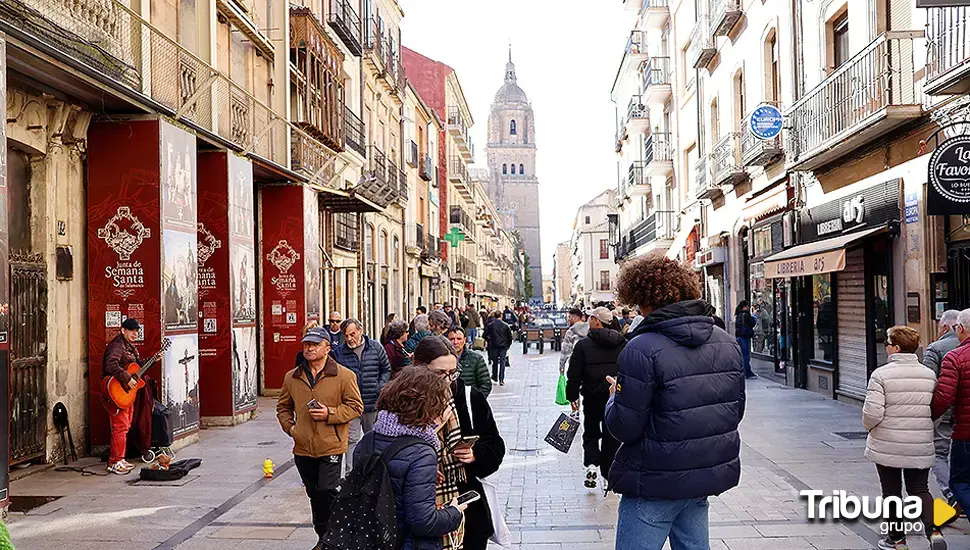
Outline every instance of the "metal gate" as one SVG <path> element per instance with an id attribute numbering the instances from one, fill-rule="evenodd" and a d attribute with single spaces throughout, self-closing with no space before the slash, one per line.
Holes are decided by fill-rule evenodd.
<path id="1" fill-rule="evenodd" d="M 962 310 L 970 307 L 970 242 L 951 243 L 948 252 L 948 271 L 950 275 L 950 300 L 946 309 Z"/>
<path id="2" fill-rule="evenodd" d="M 46 266 L 40 254 L 25 255 L 10 253 L 10 311 L 10 463 L 14 464 L 45 456 L 47 423 L 46 366 L 47 360 L 47 302 Z"/>

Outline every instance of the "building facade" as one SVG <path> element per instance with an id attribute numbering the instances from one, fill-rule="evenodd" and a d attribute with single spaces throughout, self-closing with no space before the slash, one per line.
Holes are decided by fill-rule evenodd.
<path id="1" fill-rule="evenodd" d="M 572 284 L 570 293 L 573 303 L 582 308 L 589 308 L 598 303 L 615 301 L 615 281 L 618 268 L 614 255 L 614 249 L 610 245 L 610 216 L 615 213 L 616 191 L 608 189 L 579 208 L 574 220 L 572 238 L 570 242 L 572 257 L 570 271 L 572 275 Z"/>
<path id="2" fill-rule="evenodd" d="M 556 292 L 556 302 L 559 307 L 564 307 L 573 303 L 572 292 L 572 282 L 573 278 L 572 267 L 572 249 L 570 245 L 570 241 L 565 241 L 557 245 L 553 260 L 555 288 Z"/>

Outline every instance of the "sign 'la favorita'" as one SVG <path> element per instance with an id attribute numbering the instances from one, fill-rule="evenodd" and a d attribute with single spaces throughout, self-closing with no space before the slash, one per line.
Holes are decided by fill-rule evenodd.
<path id="1" fill-rule="evenodd" d="M 938 146 L 930 158 L 928 174 L 927 214 L 931 215 L 970 214 L 970 136 L 965 135 L 955 137 L 945 141 Z"/>

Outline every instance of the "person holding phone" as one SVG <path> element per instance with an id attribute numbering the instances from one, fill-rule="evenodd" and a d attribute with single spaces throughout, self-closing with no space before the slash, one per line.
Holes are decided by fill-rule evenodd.
<path id="1" fill-rule="evenodd" d="M 324 536 L 342 469 L 342 457 L 347 450 L 351 420 L 359 418 L 364 411 L 364 404 L 358 387 L 356 374 L 329 356 L 331 341 L 324 328 L 315 327 L 308 330 L 303 339 L 303 361 L 285 375 L 277 406 L 277 417 L 283 431 L 294 440 L 294 461 L 310 500 L 312 521 L 319 540 Z M 323 548 L 319 541 L 315 548 Z"/>
<path id="2" fill-rule="evenodd" d="M 414 353 L 415 364 L 425 364 L 450 381 L 452 401 L 455 416 L 450 428 L 439 433 L 444 444 L 439 455 L 443 481 L 439 487 L 439 502 L 446 502 L 453 494 L 463 494 L 473 490 L 481 497 L 470 504 L 466 512 L 464 530 L 458 542 L 463 544 L 464 550 L 485 550 L 494 531 L 490 509 L 481 481 L 496 472 L 503 461 L 506 448 L 485 395 L 478 390 L 465 384 L 458 375 L 457 353 L 450 341 L 439 335 L 423 339 Z M 449 546 L 450 541 L 446 541 L 445 546 Z"/>
<path id="3" fill-rule="evenodd" d="M 371 452 L 380 453 L 391 446 L 398 437 L 409 436 L 423 440 L 425 444 L 416 443 L 404 447 L 388 462 L 387 467 L 395 497 L 400 550 L 443 550 L 445 537 L 459 528 L 469 503 L 458 503 L 458 495 L 440 508 L 436 505 L 436 488 L 438 477 L 437 451 L 442 447 L 438 433 L 447 426 L 451 416 L 451 398 L 448 380 L 426 366 L 417 365 L 405 368 L 385 386 L 378 400 L 378 415 L 373 431 L 365 435 L 356 450 L 354 457 L 355 466 L 360 464 Z"/>

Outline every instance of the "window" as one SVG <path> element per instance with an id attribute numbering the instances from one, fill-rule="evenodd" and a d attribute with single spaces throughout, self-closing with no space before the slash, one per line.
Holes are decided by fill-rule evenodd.
<path id="1" fill-rule="evenodd" d="M 516 135 L 517 133 L 516 121 L 513 118 L 510 122 L 510 135 Z"/>
<path id="2" fill-rule="evenodd" d="M 609 259 L 608 239 L 601 239 L 599 244 L 600 248 L 599 254 L 600 259 Z"/>
<path id="3" fill-rule="evenodd" d="M 831 274 L 812 275 L 813 319 L 813 339 L 812 358 L 819 361 L 832 362 L 834 357 L 836 317 L 835 305 L 832 299 L 832 285 Z"/>
<path id="4" fill-rule="evenodd" d="M 585 216 L 585 224 L 590 224 L 590 216 Z"/>
<path id="5" fill-rule="evenodd" d="M 712 142 L 716 143 L 720 137 L 719 122 L 719 111 L 717 97 L 712 100 L 710 111 L 711 125 L 711 134 Z"/>
<path id="6" fill-rule="evenodd" d="M 384 231 L 382 231 L 380 236 L 379 249 L 379 261 L 380 265 L 385 266 L 387 265 L 388 253 L 388 234 Z"/>
<path id="7" fill-rule="evenodd" d="M 375 261 L 374 254 L 374 229 L 372 225 L 368 224 L 364 232 L 365 240 L 365 255 L 366 261 L 372 263 Z"/>
<path id="8" fill-rule="evenodd" d="M 524 168 L 523 164 L 519 164 L 519 173 L 520 175 L 524 175 Z"/>
<path id="9" fill-rule="evenodd" d="M 400 241 L 398 236 L 394 236 L 393 241 L 393 248 L 392 252 L 393 264 L 397 270 L 400 266 Z"/>
<path id="10" fill-rule="evenodd" d="M 516 174 L 516 168 L 515 164 L 512 164 L 511 169 L 511 174 L 514 175 Z"/>
<path id="11" fill-rule="evenodd" d="M 610 290 L 610 272 L 607 270 L 600 271 L 600 275 L 599 290 L 606 291 Z"/>
<path id="12" fill-rule="evenodd" d="M 780 97 L 779 70 L 779 66 L 776 35 L 772 32 L 765 44 L 767 80 L 766 93 L 766 99 L 770 101 L 777 102 Z"/>
<path id="13" fill-rule="evenodd" d="M 849 36 L 848 13 L 846 12 L 839 16 L 832 24 L 833 66 L 835 68 L 839 67 L 849 59 Z"/>
<path id="14" fill-rule="evenodd" d="M 735 106 L 734 121 L 737 123 L 744 119 L 745 115 L 747 114 L 746 109 L 745 83 L 743 70 L 739 70 L 736 75 L 734 80 Z"/>
<path id="15" fill-rule="evenodd" d="M 502 169 L 503 176 L 508 174 L 508 168 L 507 164 L 503 164 Z"/>
<path id="16" fill-rule="evenodd" d="M 353 213 L 335 213 L 334 218 L 335 232 L 335 245 L 346 250 L 358 250 L 358 226 L 357 215 Z"/>

